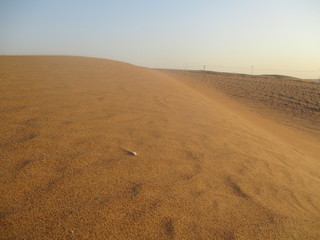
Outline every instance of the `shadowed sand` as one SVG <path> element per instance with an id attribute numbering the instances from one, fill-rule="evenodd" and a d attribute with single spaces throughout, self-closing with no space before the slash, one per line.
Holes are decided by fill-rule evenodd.
<path id="1" fill-rule="evenodd" d="M 320 235 L 320 177 L 319 150 L 307 147 L 319 143 L 318 129 L 291 131 L 295 125 L 283 126 L 275 123 L 276 133 L 270 130 L 273 122 L 265 123 L 244 107 L 235 108 L 234 100 L 211 89 L 205 92 L 203 85 L 173 75 L 114 61 L 77 57 L 18 57 L 2 56 L 0 60 L 0 122 L 1 126 L 0 145 L 0 238 L 5 239 L 318 239 Z M 295 134 L 300 137 L 300 142 L 284 141 L 286 134 Z"/>

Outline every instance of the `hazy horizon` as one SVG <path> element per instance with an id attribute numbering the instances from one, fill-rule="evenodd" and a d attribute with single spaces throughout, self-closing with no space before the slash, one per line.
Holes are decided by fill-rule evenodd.
<path id="1" fill-rule="evenodd" d="M 320 73 L 320 17 L 318 13 L 320 8 L 320 2 L 314 0 L 300 1 L 265 1 L 261 2 L 249 1 L 169 1 L 153 2 L 144 0 L 134 1 L 71 1 L 42 1 L 38 0 L 24 1 L 9 1 L 5 0 L 0 2 L 0 55 L 73 55 L 106 58 L 148 67 L 202 69 L 205 64 L 207 70 L 231 72 L 250 73 L 252 64 L 254 74 L 280 74 L 312 79 L 318 78 Z"/>

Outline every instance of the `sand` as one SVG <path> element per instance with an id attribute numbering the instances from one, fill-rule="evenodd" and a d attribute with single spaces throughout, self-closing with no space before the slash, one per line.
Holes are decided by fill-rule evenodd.
<path id="1" fill-rule="evenodd" d="M 254 108 L 254 112 L 258 112 L 267 118 L 274 117 L 278 120 L 279 114 L 283 113 L 284 118 L 283 120 L 288 122 L 288 115 L 290 118 L 290 123 L 296 122 L 295 127 L 300 127 L 304 128 L 315 129 L 319 134 L 320 128 L 320 83 L 284 76 L 266 76 L 237 74 L 203 71 L 191 71 L 165 70 L 165 72 L 179 79 L 198 90 L 206 91 L 210 90 L 210 96 L 212 96 L 213 90 L 218 90 L 239 102 L 240 101 L 246 105 Z M 277 110 L 269 114 L 270 109 Z"/>
<path id="2" fill-rule="evenodd" d="M 0 145 L 0 239 L 320 239 L 320 150 L 309 146 L 319 146 L 319 126 L 312 127 L 309 123 L 311 114 L 297 113 L 297 121 L 284 111 L 279 113 L 267 104 L 268 118 L 261 113 L 260 105 L 251 105 L 237 100 L 236 96 L 213 85 L 207 86 L 198 81 L 192 81 L 193 77 L 153 70 L 115 61 L 80 57 L 1 56 L 0 61 L 0 122 L 1 126 Z M 288 124 L 274 120 L 278 117 L 283 119 L 287 116 Z M 257 96 L 257 92 L 248 89 L 247 95 Z M 300 137 L 295 141 L 285 138 L 289 136 Z M 303 93 L 305 89 L 300 87 L 295 91 Z M 316 100 L 319 101 L 319 93 L 316 88 Z M 248 97 L 249 102 L 260 102 Z"/>

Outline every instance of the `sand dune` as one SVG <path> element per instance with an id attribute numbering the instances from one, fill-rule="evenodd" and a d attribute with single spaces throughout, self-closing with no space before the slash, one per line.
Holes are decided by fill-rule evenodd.
<path id="1" fill-rule="evenodd" d="M 281 139 L 317 158 L 319 157 L 318 147 L 320 140 L 320 84 L 318 83 L 290 77 L 275 75 L 277 76 L 261 76 L 203 71 L 160 70 L 203 94 L 230 111 L 235 114 L 257 126 L 267 131 L 268 134 L 272 134 Z"/>
<path id="2" fill-rule="evenodd" d="M 300 79 L 277 75 L 263 76 L 223 73 L 215 72 L 166 70 L 165 72 L 181 79 L 187 80 L 187 84 L 192 84 L 198 87 L 202 86 L 208 89 L 220 90 L 228 95 L 246 103 L 257 106 L 256 111 L 264 105 L 275 110 L 278 110 L 278 113 L 284 112 L 286 118 L 289 115 L 297 120 L 305 120 L 309 120 L 309 127 L 315 128 L 320 132 L 320 84 L 316 82 L 308 81 Z M 307 121 L 302 124 L 306 126 Z"/>
<path id="3" fill-rule="evenodd" d="M 320 239 L 320 177 L 319 150 L 307 148 L 307 143 L 314 144 L 319 140 L 316 128 L 299 133 L 302 142 L 296 145 L 283 140 L 282 131 L 286 132 L 286 126 L 277 125 L 277 135 L 266 127 L 253 121 L 254 117 L 246 118 L 246 108 L 234 110 L 231 97 L 211 91 L 202 91 L 203 85 L 161 72 L 114 61 L 77 57 L 19 57 L 1 56 L 0 61 L 0 122 L 1 126 L 0 145 L 0 238 L 5 239 Z M 130 151 L 138 152 L 135 157 Z"/>

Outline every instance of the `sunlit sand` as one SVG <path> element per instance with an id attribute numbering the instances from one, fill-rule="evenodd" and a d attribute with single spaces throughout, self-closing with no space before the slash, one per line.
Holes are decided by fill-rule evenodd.
<path id="1" fill-rule="evenodd" d="M 320 235 L 320 149 L 319 118 L 320 84 L 300 81 L 296 79 L 276 79 L 268 77 L 154 70 L 114 61 L 80 57 L 19 57 L 1 56 L 0 61 L 0 122 L 1 126 L 0 145 L 0 239 L 7 239 L 317 239 Z"/>

